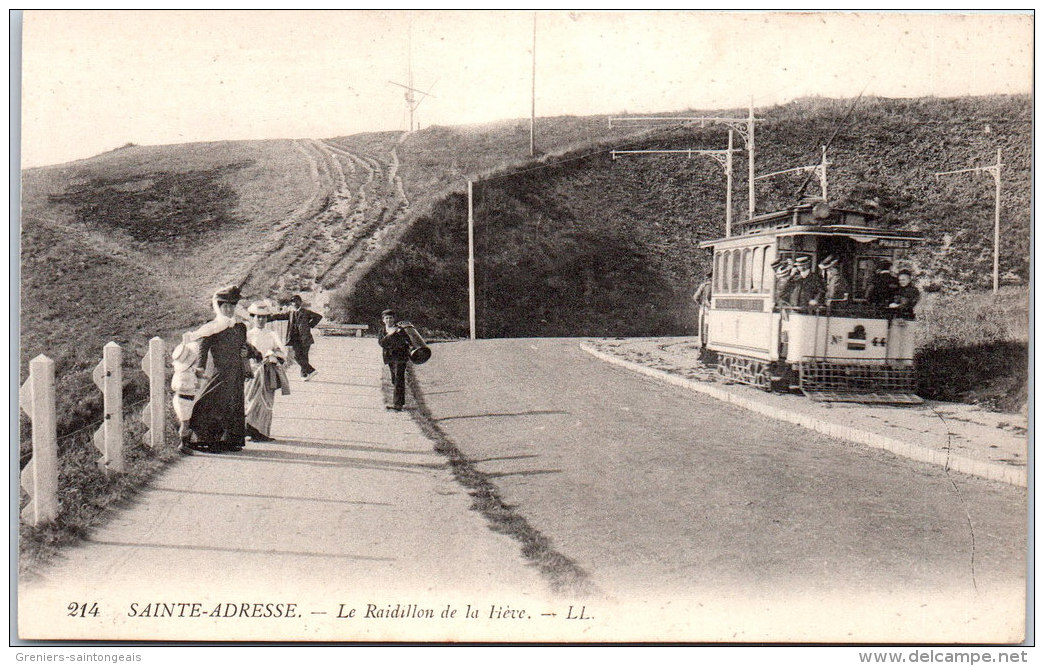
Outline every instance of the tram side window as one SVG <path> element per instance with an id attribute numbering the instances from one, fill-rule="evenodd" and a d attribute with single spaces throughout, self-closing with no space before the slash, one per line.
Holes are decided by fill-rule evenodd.
<path id="1" fill-rule="evenodd" d="M 714 255 L 713 266 L 713 280 L 712 284 L 713 292 L 717 293 L 721 291 L 721 276 L 722 272 L 721 268 L 722 260 L 722 253 L 717 251 Z"/>
<path id="2" fill-rule="evenodd" d="M 753 249 L 751 273 L 751 291 L 759 294 L 762 290 L 762 268 L 764 260 L 764 247 L 758 247 Z"/>
<path id="3" fill-rule="evenodd" d="M 723 292 L 727 292 L 727 274 L 728 252 L 723 251 L 720 258 L 719 273 L 718 280 L 719 278 L 719 291 Z"/>
<path id="4" fill-rule="evenodd" d="M 774 272 L 771 265 L 774 260 L 773 254 L 771 251 L 771 246 L 764 246 L 763 261 L 761 268 L 761 292 L 766 294 L 771 292 L 774 284 Z"/>
<path id="5" fill-rule="evenodd" d="M 752 261 L 752 250 L 748 248 L 743 251 L 743 260 L 741 277 L 740 290 L 743 293 L 749 293 L 751 289 Z"/>
<path id="6" fill-rule="evenodd" d="M 732 293 L 736 293 L 740 291 L 742 264 L 742 257 L 739 250 L 734 250 L 732 253 L 732 259 L 730 285 L 730 290 Z"/>
<path id="7" fill-rule="evenodd" d="M 725 293 L 729 292 L 729 276 L 731 269 L 731 251 L 725 251 L 722 253 L 721 274 L 721 291 Z"/>
<path id="8" fill-rule="evenodd" d="M 723 292 L 727 292 L 727 283 L 728 269 L 727 265 L 728 261 L 728 252 L 726 251 L 721 253 L 720 260 L 718 280 L 719 280 L 719 291 Z"/>

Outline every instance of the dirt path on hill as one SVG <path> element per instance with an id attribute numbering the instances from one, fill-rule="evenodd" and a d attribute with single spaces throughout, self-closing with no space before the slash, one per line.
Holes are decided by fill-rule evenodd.
<path id="1" fill-rule="evenodd" d="M 297 140 L 297 148 L 308 158 L 315 185 L 314 195 L 275 228 L 275 235 L 254 258 L 244 280 L 248 293 L 287 289 L 298 291 L 308 284 L 313 288 L 321 284 L 328 290 L 350 285 L 383 246 L 388 232 L 402 223 L 409 206 L 399 174 L 399 159 L 393 148 L 389 153 L 365 153 L 353 151 L 333 140 Z"/>

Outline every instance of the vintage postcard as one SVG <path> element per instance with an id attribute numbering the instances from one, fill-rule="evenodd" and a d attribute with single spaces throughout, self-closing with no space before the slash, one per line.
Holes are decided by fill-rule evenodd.
<path id="1" fill-rule="evenodd" d="M 12 17 L 20 58 L 20 234 L 19 493 L 10 515 L 19 530 L 15 641 L 410 643 L 974 644 L 1015 648 L 1027 637 L 1030 248 L 1034 21 L 1032 12 L 388 11 L 29 11 Z"/>

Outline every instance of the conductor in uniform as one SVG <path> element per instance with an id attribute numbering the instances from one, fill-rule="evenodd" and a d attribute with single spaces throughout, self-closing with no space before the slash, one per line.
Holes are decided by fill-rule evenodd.
<path id="1" fill-rule="evenodd" d="M 407 364 L 410 359 L 410 341 L 406 332 L 396 324 L 396 314 L 393 309 L 383 310 L 382 317 L 383 324 L 377 340 L 382 348 L 383 361 L 390 369 L 394 390 L 393 405 L 386 406 L 387 409 L 402 410 L 405 402 L 405 373 Z"/>
<path id="2" fill-rule="evenodd" d="M 818 306 L 821 302 L 825 293 L 825 285 L 817 273 L 812 270 L 812 262 L 809 256 L 801 255 L 794 260 L 794 265 L 799 274 L 794 277 L 790 290 L 789 299 L 791 306 L 804 308 Z"/>

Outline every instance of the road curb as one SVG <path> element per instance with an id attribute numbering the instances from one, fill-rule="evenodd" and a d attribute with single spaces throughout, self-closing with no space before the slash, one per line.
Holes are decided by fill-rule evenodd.
<path id="1" fill-rule="evenodd" d="M 893 438 L 811 416 L 788 411 L 727 390 L 622 359 L 584 344 L 579 344 L 582 350 L 601 360 L 662 381 L 702 393 L 709 396 L 769 417 L 801 426 L 832 437 L 888 451 L 896 455 L 963 473 L 1020 487 L 1027 487 L 1027 473 L 1025 468 L 1017 468 L 1002 464 L 987 462 L 911 444 Z"/>

